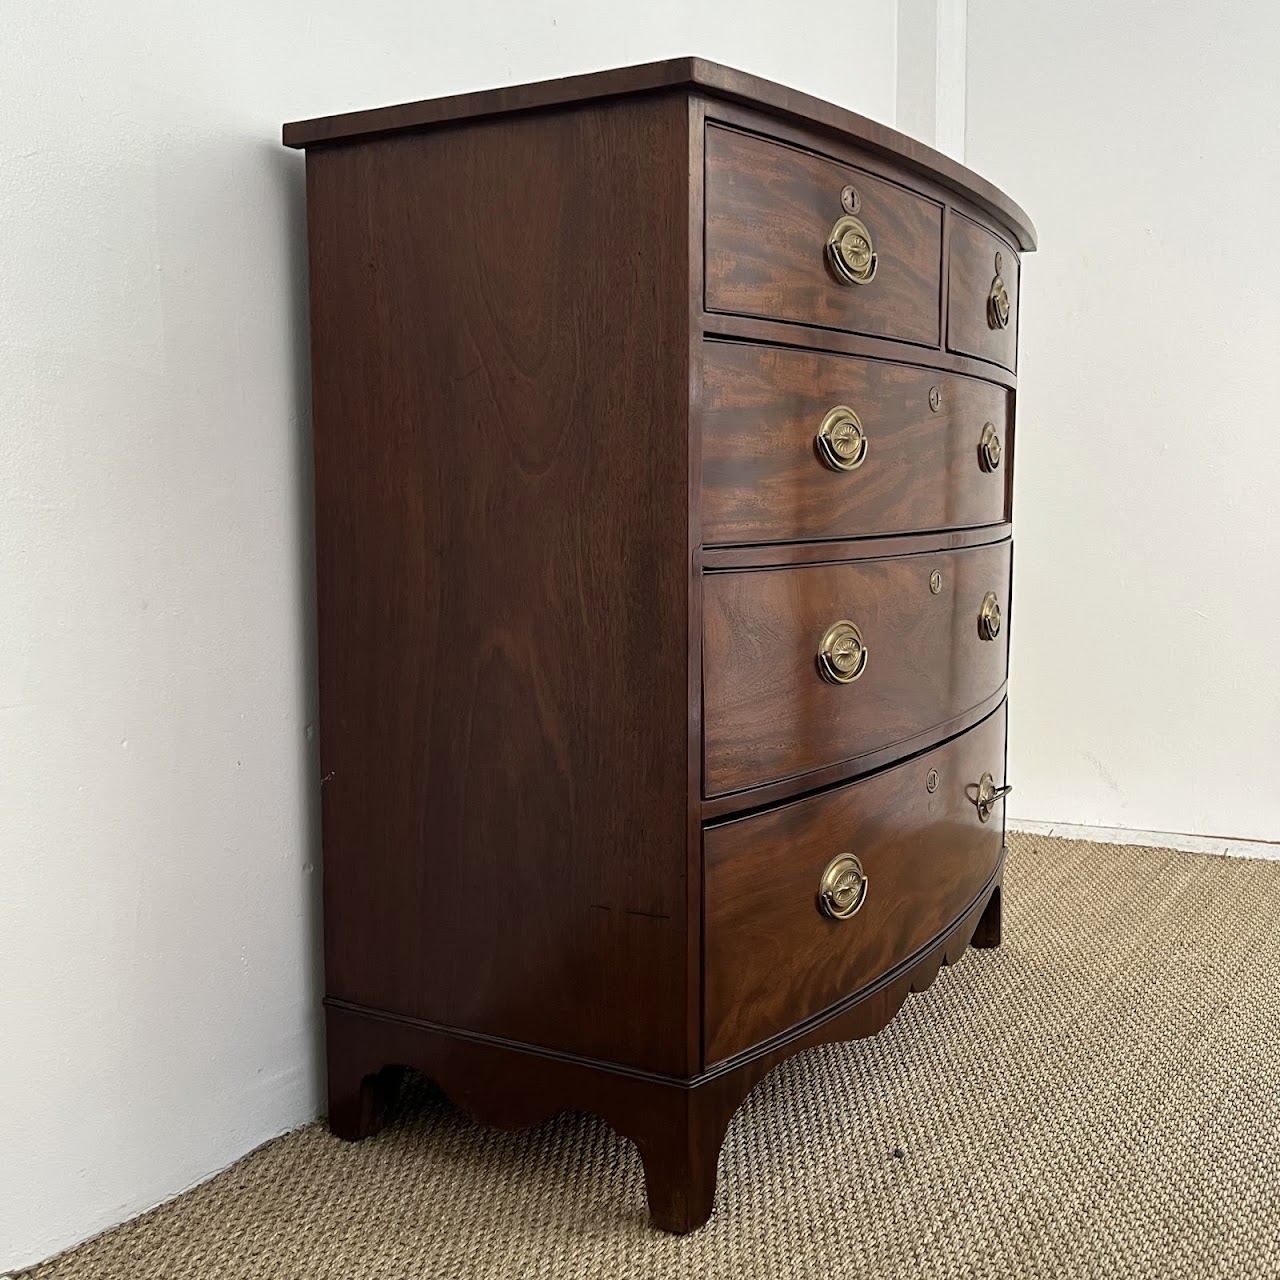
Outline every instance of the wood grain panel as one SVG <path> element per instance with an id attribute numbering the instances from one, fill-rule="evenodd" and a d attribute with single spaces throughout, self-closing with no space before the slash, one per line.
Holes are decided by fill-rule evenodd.
<path id="1" fill-rule="evenodd" d="M 984 595 L 990 590 L 1007 609 L 1011 544 L 1004 542 L 977 548 L 830 565 L 711 573 L 704 578 L 704 794 L 712 796 L 802 774 L 907 740 L 977 705 L 1006 679 L 1008 627 L 994 641 L 980 638 L 979 616 Z M 831 623 L 846 619 L 858 626 L 869 655 L 865 671 L 853 684 L 831 685 L 820 677 L 815 660 L 820 640 Z M 931 592 L 930 577 L 936 570 L 941 577 L 939 594 Z"/>
<path id="2" fill-rule="evenodd" d="M 1011 393 L 992 384 L 912 366 L 757 345 L 708 342 L 702 351 L 702 536 L 705 544 L 807 541 L 990 525 L 1006 518 L 1003 470 L 984 472 L 978 457 L 984 423 L 993 422 L 1003 443 L 1007 434 Z M 867 459 L 853 472 L 830 471 L 815 451 L 815 434 L 828 410 L 843 404 L 857 412 L 867 437 Z M 931 409 L 930 390 L 939 391 L 939 410 Z"/>
<path id="3" fill-rule="evenodd" d="M 940 205 L 868 174 L 776 143 L 711 125 L 706 131 L 705 190 L 705 294 L 707 310 L 770 318 L 935 346 L 939 344 L 942 214 Z M 862 198 L 859 216 L 871 232 L 879 264 L 874 280 L 864 285 L 840 284 L 826 261 L 825 244 L 832 226 L 842 214 L 841 191 L 851 183 Z"/>
<path id="4" fill-rule="evenodd" d="M 690 668 L 688 153 L 688 107 L 682 98 L 651 98 L 395 137 L 308 155 L 315 433 L 327 984 L 328 996 L 442 1024 L 662 1072 L 688 1071 L 689 937 L 689 724 L 698 671 Z"/>
<path id="5" fill-rule="evenodd" d="M 1000 862 L 1003 834 L 1002 807 L 984 824 L 967 792 L 986 771 L 1003 783 L 1006 714 L 1003 707 L 980 725 L 937 750 L 859 782 L 755 816 L 708 828 L 705 832 L 704 1018 L 705 1058 L 708 1065 L 740 1053 L 845 999 L 904 961 L 954 923 L 969 908 Z M 865 905 L 850 919 L 836 922 L 820 913 L 816 898 L 821 875 L 831 860 L 845 851 L 859 858 L 869 882 Z M 926 786 L 931 769 L 938 775 L 936 792 Z"/>
<path id="6" fill-rule="evenodd" d="M 1017 254 L 1006 242 L 963 215 L 953 212 L 949 215 L 950 229 L 947 346 L 952 351 L 990 361 L 1012 371 L 1016 370 L 1020 262 Z M 988 320 L 987 306 L 996 272 L 995 261 L 997 253 L 1002 257 L 1000 275 L 1010 299 L 1009 325 L 1003 329 L 992 328 Z"/>
<path id="7" fill-rule="evenodd" d="M 967 200 L 1006 226 L 1024 250 L 1035 249 L 1035 230 L 1025 212 L 1003 192 L 977 174 L 917 140 L 849 110 L 790 88 L 701 58 L 681 57 L 552 80 L 466 93 L 288 123 L 282 127 L 285 146 L 309 148 L 449 125 L 460 120 L 570 106 L 630 94 L 674 92 L 697 97 L 719 111 L 724 103 L 743 104 L 773 121 L 799 123 L 856 145 L 860 149 Z"/>

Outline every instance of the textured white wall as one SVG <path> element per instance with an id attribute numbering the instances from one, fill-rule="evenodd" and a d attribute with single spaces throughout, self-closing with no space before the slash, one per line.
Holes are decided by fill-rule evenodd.
<path id="1" fill-rule="evenodd" d="M 178 5 L 142 0 L 109 5 L 7 0 L 0 54 L 0 499 L 0 1106 L 0 1270 L 35 1260 L 170 1196 L 270 1136 L 315 1116 L 320 1105 L 311 606 L 311 561 L 301 158 L 277 145 L 282 120 L 691 52 L 794 84 L 893 123 L 896 2 L 875 0 L 857 7 L 857 40 L 831 31 L 826 2 L 656 0 L 637 12 L 579 0 L 478 0 L 459 6 L 391 0 Z"/>
<path id="2" fill-rule="evenodd" d="M 967 0 L 907 0 L 898 7 L 897 48 L 896 128 L 963 162 L 964 158 Z"/>
<path id="3" fill-rule="evenodd" d="M 1274 656 L 1280 612 L 1280 432 L 1276 428 L 1276 354 L 1280 347 L 1280 142 L 1274 50 L 1280 43 L 1280 6 L 1264 0 L 1217 6 L 1194 0 L 1118 4 L 1113 0 L 1028 5 L 1021 0 L 968 0 L 967 162 L 1023 203 L 1038 226 L 1042 248 L 1023 265 L 1010 768 L 1010 818 L 1280 840 L 1280 665 Z"/>

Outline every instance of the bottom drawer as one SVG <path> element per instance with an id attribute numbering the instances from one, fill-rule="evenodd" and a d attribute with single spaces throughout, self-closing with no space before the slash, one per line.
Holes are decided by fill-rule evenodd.
<path id="1" fill-rule="evenodd" d="M 1004 704 L 983 722 L 941 747 L 871 777 L 760 814 L 710 827 L 704 832 L 704 1059 L 708 1067 L 790 1028 L 860 990 L 929 943 L 966 912 L 996 868 L 1003 843 L 1003 807 L 997 800 L 982 820 L 977 802 L 983 774 L 991 774 L 993 787 L 1003 785 L 1006 715 Z M 824 912 L 821 889 L 825 871 L 844 854 L 857 858 L 866 881 L 860 906 L 845 919 Z M 846 910 L 862 889 L 856 869 L 846 862 L 837 867 L 828 910 Z"/>

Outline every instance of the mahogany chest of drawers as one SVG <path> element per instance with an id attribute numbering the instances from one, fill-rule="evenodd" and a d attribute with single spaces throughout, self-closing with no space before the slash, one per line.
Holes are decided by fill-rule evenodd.
<path id="1" fill-rule="evenodd" d="M 327 1039 L 331 1128 L 353 1139 L 377 1129 L 398 1068 L 422 1069 L 479 1120 L 510 1128 L 574 1107 L 598 1112 L 640 1148 L 654 1223 L 681 1233 L 711 1213 L 718 1151 L 732 1112 L 772 1065 L 809 1045 L 872 1033 L 965 947 L 999 944 L 1019 252 L 1035 247 L 1027 216 L 977 175 L 889 129 L 785 88 L 691 58 L 285 126 L 285 142 L 306 149 L 316 496 Z"/>

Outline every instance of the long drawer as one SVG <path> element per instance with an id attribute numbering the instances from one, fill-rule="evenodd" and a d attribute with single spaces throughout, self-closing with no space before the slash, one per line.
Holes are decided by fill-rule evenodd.
<path id="1" fill-rule="evenodd" d="M 1007 632 L 1000 619 L 1008 597 L 1012 545 L 1007 541 L 959 550 L 822 565 L 707 573 L 703 591 L 704 794 L 710 797 L 800 775 L 903 742 L 968 711 L 997 692 L 1007 674 Z"/>
<path id="2" fill-rule="evenodd" d="M 704 830 L 704 1057 L 709 1066 L 790 1028 L 860 990 L 928 944 L 971 906 L 997 867 L 1003 842 L 1003 811 L 998 794 L 1004 783 L 1005 713 L 1004 706 L 962 736 L 933 751 L 858 782 L 748 818 L 730 821 Z"/>
<path id="3" fill-rule="evenodd" d="M 1007 517 L 1006 452 L 1012 393 L 995 384 L 908 365 L 785 348 L 717 341 L 703 344 L 701 534 L 706 545 L 805 541 L 980 526 L 1001 522 Z"/>

